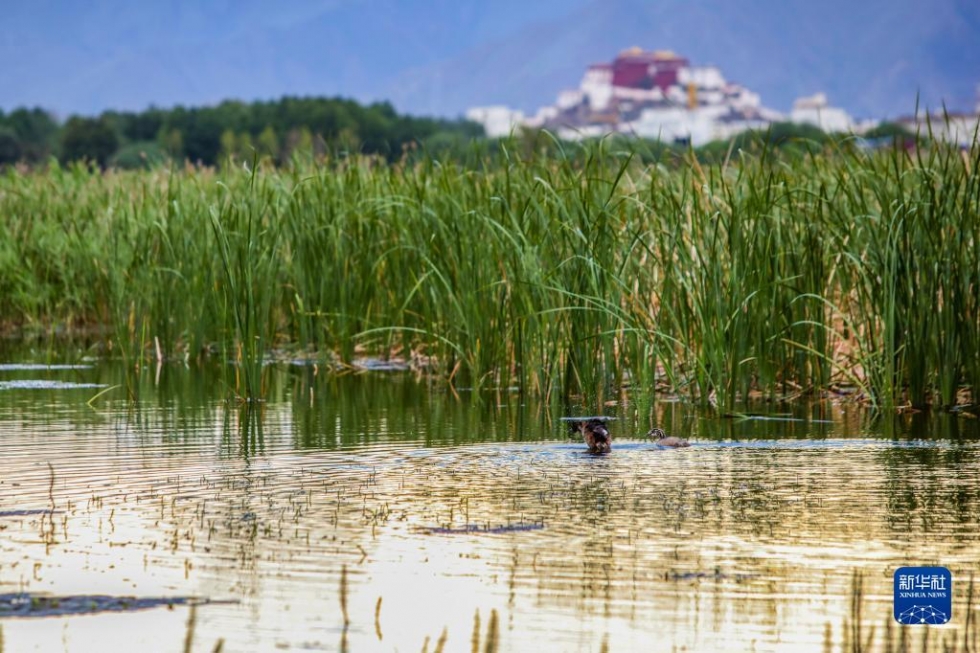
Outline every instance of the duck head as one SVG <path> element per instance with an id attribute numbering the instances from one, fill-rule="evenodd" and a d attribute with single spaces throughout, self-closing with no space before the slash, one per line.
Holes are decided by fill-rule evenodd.
<path id="1" fill-rule="evenodd" d="M 666 447 L 686 447 L 690 446 L 690 443 L 684 439 L 673 436 L 668 436 L 661 428 L 652 428 L 647 434 L 647 436 L 655 440 L 658 445 Z"/>

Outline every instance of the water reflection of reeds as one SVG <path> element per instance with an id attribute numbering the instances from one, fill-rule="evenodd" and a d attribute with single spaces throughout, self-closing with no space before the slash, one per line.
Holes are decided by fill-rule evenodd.
<path id="1" fill-rule="evenodd" d="M 825 423 L 711 419 L 680 405 L 659 406 L 648 412 L 617 406 L 616 447 L 608 457 L 585 456 L 582 443 L 568 441 L 551 407 L 436 393 L 404 377 L 311 377 L 303 367 L 273 375 L 284 401 L 262 402 L 251 410 L 225 400 L 211 383 L 191 383 L 192 392 L 179 389 L 179 372 L 165 369 L 160 381 L 143 376 L 140 402 L 105 397 L 95 412 L 81 401 L 48 409 L 49 400 L 20 401 L 0 408 L 2 505 L 15 495 L 18 509 L 55 510 L 0 517 L 0 571 L 24 558 L 40 567 L 17 577 L 32 590 L 73 576 L 82 584 L 105 583 L 117 592 L 155 594 L 156 588 L 241 600 L 241 607 L 209 606 L 197 610 L 194 638 L 209 643 L 224 637 L 230 651 L 252 642 L 301 644 L 289 631 L 332 648 L 344 637 L 350 650 L 385 645 L 455 649 L 478 633 L 480 651 L 492 640 L 501 650 L 550 649 L 632 650 L 654 641 L 692 650 L 752 647 L 773 651 L 784 645 L 857 651 L 855 643 L 886 647 L 891 569 L 909 561 L 949 565 L 958 581 L 954 625 L 929 637 L 964 643 L 974 606 L 966 596 L 966 579 L 979 562 L 972 546 L 980 516 L 977 474 L 980 450 L 970 438 L 926 442 L 900 422 L 893 437 L 874 437 L 869 421 L 854 435 L 850 414 Z M 637 437 L 651 421 L 694 439 L 695 447 L 665 451 Z M 920 632 L 892 630 L 893 651 L 904 638 L 918 647 Z M 862 573 L 859 593 L 852 578 Z"/>

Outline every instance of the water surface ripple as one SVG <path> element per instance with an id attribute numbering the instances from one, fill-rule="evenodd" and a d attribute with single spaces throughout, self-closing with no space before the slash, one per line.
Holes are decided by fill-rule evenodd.
<path id="1" fill-rule="evenodd" d="M 729 422 L 654 413 L 693 441 L 691 448 L 671 450 L 629 435 L 646 429 L 624 413 L 611 455 L 589 456 L 547 409 L 510 404 L 490 410 L 478 402 L 404 389 L 360 393 L 364 380 L 351 380 L 351 389 L 337 382 L 284 394 L 248 418 L 232 402 L 210 399 L 196 404 L 175 400 L 109 401 L 91 408 L 73 391 L 6 404 L 0 411 L 0 594 L 198 597 L 217 602 L 196 608 L 193 650 L 211 650 L 220 638 L 227 650 L 420 650 L 446 634 L 445 651 L 470 650 L 474 637 L 485 643 L 494 618 L 500 651 L 695 650 L 783 650 L 791 645 L 839 650 L 845 644 L 856 572 L 861 577 L 866 628 L 876 628 L 879 648 L 891 608 L 891 573 L 902 564 L 943 564 L 958 581 L 954 621 L 941 632 L 957 637 L 965 622 L 967 578 L 978 567 L 980 526 L 980 447 L 972 437 L 934 438 L 927 432 L 886 437 L 832 420 L 780 438 L 784 424 L 742 424 L 734 434 Z M 7 650 L 180 650 L 187 631 L 189 608 L 0 621 Z M 351 624 L 344 629 L 341 586 Z"/>

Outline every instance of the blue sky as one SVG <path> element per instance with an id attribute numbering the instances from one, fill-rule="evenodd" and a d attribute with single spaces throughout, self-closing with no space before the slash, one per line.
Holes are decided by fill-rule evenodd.
<path id="1" fill-rule="evenodd" d="M 189 2 L 159 2 L 38 0 L 6 6 L 0 30 L 0 57 L 16 64 L 0 67 L 0 109 L 40 105 L 63 117 L 73 113 L 95 114 L 103 110 L 214 103 L 224 99 L 271 99 L 286 95 L 348 96 L 361 101 L 390 100 L 402 111 L 453 116 L 476 104 L 506 104 L 527 110 L 552 102 L 559 89 L 576 86 L 587 63 L 612 59 L 620 49 L 635 45 L 651 49 L 672 48 L 697 63 L 717 64 L 726 76 L 761 93 L 764 104 L 786 111 L 795 97 L 821 91 L 859 117 L 911 113 L 917 92 L 926 104 L 948 103 L 952 108 L 971 109 L 980 73 L 980 4 L 974 0 L 938 0 L 927 7 L 916 0 L 807 1 L 799 0 L 563 0 L 515 1 L 293 0 L 272 4 L 257 0 Z"/>

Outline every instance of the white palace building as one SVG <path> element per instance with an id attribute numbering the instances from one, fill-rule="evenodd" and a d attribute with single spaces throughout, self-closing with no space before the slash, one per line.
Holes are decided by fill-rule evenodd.
<path id="1" fill-rule="evenodd" d="M 566 139 L 579 139 L 614 133 L 621 133 L 670 142 L 683 142 L 697 146 L 714 140 L 725 139 L 748 129 L 764 129 L 770 122 L 787 120 L 814 124 L 827 131 L 849 131 L 855 126 L 851 118 L 841 109 L 828 106 L 824 94 L 798 100 L 789 117 L 762 106 L 759 95 L 740 85 L 727 81 L 718 68 L 713 66 L 692 66 L 687 59 L 669 51 L 647 51 L 633 47 L 620 53 L 612 63 L 594 64 L 587 69 L 577 89 L 561 91 L 554 105 L 541 108 L 533 117 L 501 106 L 471 108 L 466 118 L 482 124 L 490 137 L 505 136 L 518 127 L 546 128 Z"/>

